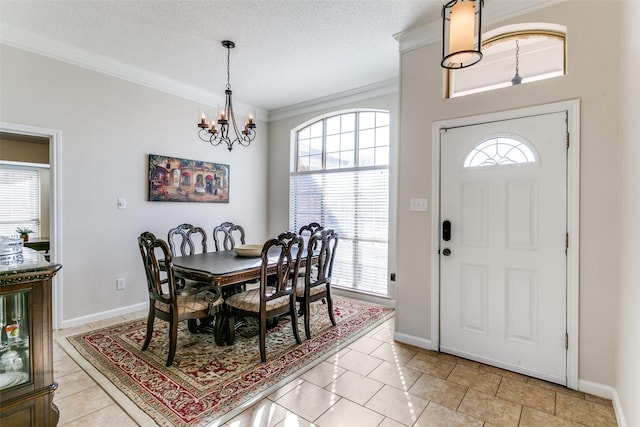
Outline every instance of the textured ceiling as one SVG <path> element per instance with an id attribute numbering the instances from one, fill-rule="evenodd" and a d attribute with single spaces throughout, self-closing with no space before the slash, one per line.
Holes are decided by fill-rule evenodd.
<path id="1" fill-rule="evenodd" d="M 38 51 L 60 56 L 60 50 L 89 53 L 100 64 L 124 64 L 126 69 L 143 71 L 139 75 L 151 77 L 210 94 L 218 99 L 223 97 L 226 81 L 226 49 L 219 44 L 226 39 L 235 41 L 237 47 L 231 51 L 231 83 L 235 101 L 266 111 L 273 111 L 308 101 L 398 79 L 399 45 L 392 35 L 427 24 L 435 33 L 439 32 L 440 10 L 445 0 L 265 0 L 261 1 L 225 0 L 133 0 L 123 1 L 101 0 L 0 0 L 0 35 L 5 43 L 8 33 L 21 33 L 26 40 L 36 39 L 53 48 Z M 562 0 L 485 0 L 485 22 L 506 16 L 500 10 L 519 13 L 538 5 Z"/>
<path id="2" fill-rule="evenodd" d="M 62 42 L 209 92 L 223 94 L 226 81 L 226 50 L 219 43 L 228 38 L 237 44 L 231 52 L 231 85 L 236 99 L 264 110 L 271 110 L 396 78 L 398 74 L 398 44 L 392 35 L 423 22 L 439 18 L 441 1 L 366 0 L 316 1 L 289 0 L 245 1 L 19 1 L 0 0 L 0 22 Z"/>

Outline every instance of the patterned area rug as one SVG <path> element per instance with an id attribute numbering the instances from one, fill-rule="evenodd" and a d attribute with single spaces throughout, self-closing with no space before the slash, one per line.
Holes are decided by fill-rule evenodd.
<path id="1" fill-rule="evenodd" d="M 156 320 L 151 344 L 145 352 L 139 351 L 145 337 L 146 319 L 131 321 L 89 332 L 59 339 L 64 349 L 141 425 L 179 426 L 192 426 L 219 425 L 369 331 L 393 315 L 393 309 L 364 302 L 333 296 L 337 327 L 332 327 L 324 304 L 318 303 L 312 305 L 312 339 L 304 340 L 304 327 L 301 318 L 299 326 L 303 344 L 296 345 L 288 318 L 282 318 L 277 326 L 267 332 L 267 363 L 260 362 L 258 337 L 250 330 L 257 330 L 257 325 L 249 321 L 245 330 L 238 331 L 234 345 L 221 347 L 216 345 L 212 335 L 204 333 L 191 334 L 187 331 L 186 322 L 181 322 L 176 355 L 172 367 L 165 367 L 168 345 L 167 322 Z"/>

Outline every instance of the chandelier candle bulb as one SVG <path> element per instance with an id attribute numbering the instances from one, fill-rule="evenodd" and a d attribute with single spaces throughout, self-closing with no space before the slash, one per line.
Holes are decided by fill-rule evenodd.
<path id="1" fill-rule="evenodd" d="M 208 115 L 205 109 L 199 107 L 198 111 L 198 115 L 199 121 L 198 126 L 202 129 L 207 129 L 208 127 L 207 117 Z"/>

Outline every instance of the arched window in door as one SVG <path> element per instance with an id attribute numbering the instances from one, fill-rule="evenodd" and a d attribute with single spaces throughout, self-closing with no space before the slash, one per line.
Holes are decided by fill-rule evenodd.
<path id="1" fill-rule="evenodd" d="M 522 164 L 531 164 L 536 162 L 536 156 L 532 148 L 529 147 L 527 143 L 518 140 L 511 137 L 495 137 L 483 141 L 476 145 L 467 155 L 464 162 L 464 168 L 471 168 L 493 166 L 500 166 Z"/>

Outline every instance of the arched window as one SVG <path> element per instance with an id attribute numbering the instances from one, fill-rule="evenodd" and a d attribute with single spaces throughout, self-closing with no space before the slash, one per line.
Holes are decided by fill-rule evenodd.
<path id="1" fill-rule="evenodd" d="M 532 149 L 526 144 L 511 137 L 494 137 L 477 144 L 467 155 L 464 162 L 464 168 L 472 168 L 492 166 L 500 166 L 520 164 L 530 164 L 536 162 L 536 157 Z"/>
<path id="2" fill-rule="evenodd" d="M 297 231 L 303 225 L 316 222 L 335 230 L 339 236 L 338 250 L 333 268 L 332 286 L 340 287 L 378 295 L 388 296 L 387 279 L 389 200 L 389 112 L 376 110 L 351 110 L 332 114 L 317 118 L 292 131 L 292 155 L 294 160 L 290 178 L 290 229 Z"/>
<path id="3" fill-rule="evenodd" d="M 483 36 L 482 50 L 483 54 L 482 60 L 472 67 L 450 70 L 446 73 L 448 90 L 447 97 L 452 98 L 561 76 L 566 75 L 566 28 L 555 24 L 543 24 L 520 24 L 503 27 L 489 32 Z"/>
<path id="4" fill-rule="evenodd" d="M 329 116 L 314 122 L 303 127 L 296 132 L 296 171 L 310 171 L 372 166 L 384 166 L 389 164 L 389 113 L 385 111 L 355 111 Z"/>

